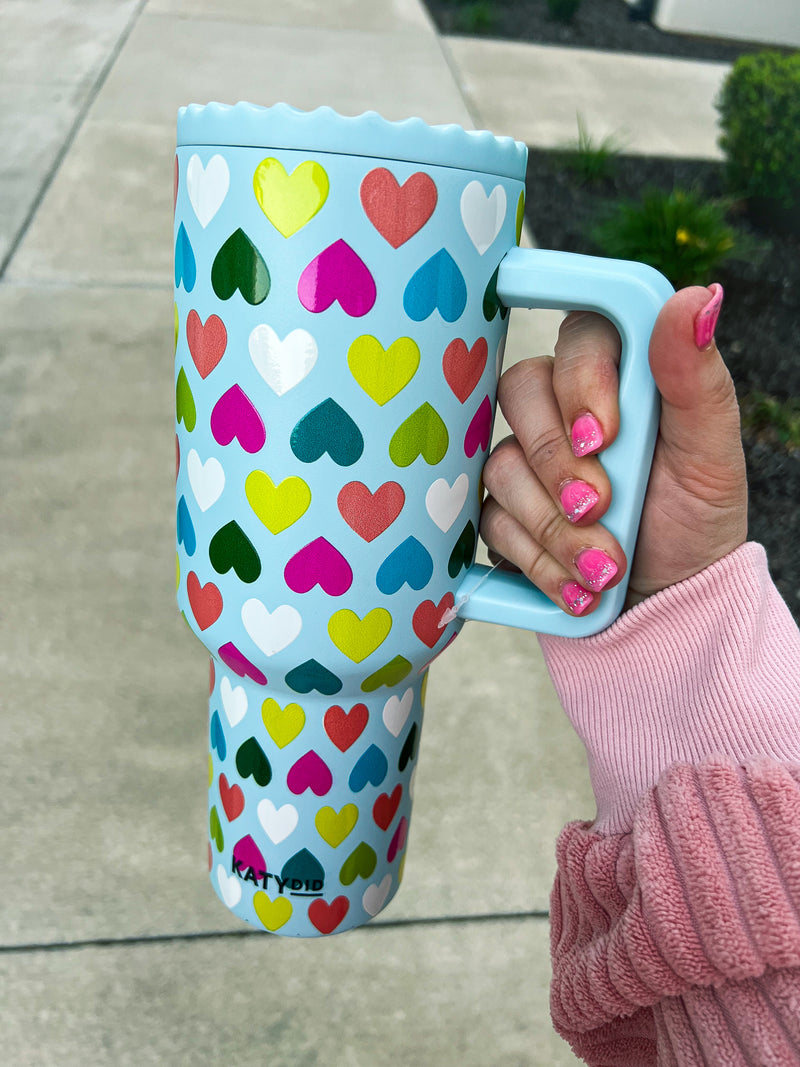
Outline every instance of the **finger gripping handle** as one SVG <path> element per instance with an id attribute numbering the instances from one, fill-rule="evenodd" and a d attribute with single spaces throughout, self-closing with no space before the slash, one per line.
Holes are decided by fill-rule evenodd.
<path id="1" fill-rule="evenodd" d="M 500 264 L 497 285 L 498 298 L 508 307 L 595 311 L 609 318 L 617 328 L 622 342 L 619 385 L 620 431 L 613 444 L 602 453 L 601 460 L 611 482 L 614 496 L 602 523 L 618 541 L 631 563 L 657 434 L 660 402 L 648 361 L 650 335 L 660 309 L 675 290 L 659 272 L 642 264 L 545 250 L 513 248 Z M 628 576 L 615 588 L 604 592 L 599 608 L 582 619 L 567 615 L 523 576 L 497 570 L 487 576 L 487 567 L 473 566 L 458 591 L 458 598 L 467 598 L 459 613 L 462 618 L 498 623 L 561 636 L 585 637 L 606 628 L 621 612 L 626 595 Z"/>

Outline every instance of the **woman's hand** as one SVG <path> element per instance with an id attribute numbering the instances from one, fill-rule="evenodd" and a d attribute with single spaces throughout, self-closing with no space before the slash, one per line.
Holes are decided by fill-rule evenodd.
<path id="1" fill-rule="evenodd" d="M 484 466 L 484 482 L 489 494 L 483 509 L 481 532 L 491 551 L 519 567 L 549 598 L 573 615 L 587 614 L 597 607 L 601 592 L 622 580 L 628 563 L 620 546 L 600 522 L 610 503 L 612 489 L 596 455 L 615 440 L 619 427 L 618 392 L 619 336 L 610 322 L 597 314 L 572 312 L 562 323 L 554 356 L 527 360 L 509 368 L 500 381 L 497 398 L 514 435 L 499 444 Z M 630 578 L 627 606 L 696 573 L 739 546 L 746 538 L 747 489 L 738 410 L 733 383 L 712 338 L 722 296 L 720 286 L 688 288 L 674 295 L 659 313 L 650 344 L 650 365 L 663 402 L 659 432 Z"/>

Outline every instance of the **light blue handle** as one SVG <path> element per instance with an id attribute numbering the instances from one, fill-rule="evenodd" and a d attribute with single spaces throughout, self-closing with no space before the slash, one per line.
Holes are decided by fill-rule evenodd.
<path id="1" fill-rule="evenodd" d="M 591 310 L 607 316 L 618 329 L 622 343 L 619 398 L 621 416 L 620 431 L 614 443 L 602 453 L 602 462 L 612 484 L 613 501 L 602 522 L 619 542 L 631 564 L 657 434 L 660 404 L 649 366 L 648 354 L 651 332 L 660 309 L 675 290 L 658 271 L 642 264 L 552 251 L 513 248 L 501 263 L 497 285 L 498 296 L 506 306 L 566 310 Z M 627 576 L 617 587 L 604 593 L 599 608 L 584 619 L 568 616 L 523 576 L 497 570 L 488 575 L 485 565 L 472 567 L 458 591 L 458 598 L 468 597 L 459 613 L 462 618 L 496 623 L 561 636 L 585 637 L 607 628 L 622 611 L 627 588 Z"/>

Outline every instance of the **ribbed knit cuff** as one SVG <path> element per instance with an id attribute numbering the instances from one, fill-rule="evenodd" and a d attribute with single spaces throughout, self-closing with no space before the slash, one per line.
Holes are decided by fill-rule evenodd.
<path id="1" fill-rule="evenodd" d="M 725 755 L 741 763 L 758 755 L 789 764 L 800 764 L 800 633 L 769 575 L 765 552 L 761 546 L 750 542 L 697 575 L 651 597 L 622 615 L 608 630 L 589 638 L 573 639 L 539 636 L 544 656 L 563 707 L 586 746 L 598 813 L 593 828 L 602 833 L 629 832 L 640 797 L 655 784 L 665 769 L 677 762 L 697 764 L 709 755 Z"/>

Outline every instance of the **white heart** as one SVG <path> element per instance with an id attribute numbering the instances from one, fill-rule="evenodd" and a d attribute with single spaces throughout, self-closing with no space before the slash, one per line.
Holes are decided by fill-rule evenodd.
<path id="1" fill-rule="evenodd" d="M 275 331 L 267 324 L 259 324 L 251 331 L 248 344 L 251 359 L 258 372 L 277 395 L 281 396 L 305 379 L 315 365 L 318 354 L 318 346 L 312 335 L 302 329 L 294 329 L 281 341 Z"/>
<path id="2" fill-rule="evenodd" d="M 426 508 L 431 518 L 443 532 L 447 532 L 456 520 L 464 505 L 469 491 L 469 479 L 467 473 L 461 473 L 451 487 L 444 477 L 436 480 L 429 488 L 426 494 Z"/>
<path id="3" fill-rule="evenodd" d="M 277 809 L 270 799 L 264 799 L 259 802 L 257 809 L 258 818 L 263 828 L 274 844 L 278 844 L 289 836 L 295 829 L 299 820 L 298 810 L 292 804 L 286 804 Z"/>
<path id="4" fill-rule="evenodd" d="M 248 599 L 242 607 L 241 615 L 244 626 L 248 634 L 259 649 L 267 656 L 271 656 L 285 648 L 297 638 L 302 628 L 302 619 L 298 611 L 290 605 L 281 605 L 271 613 L 263 603 L 256 599 Z"/>
<path id="5" fill-rule="evenodd" d="M 240 902 L 242 894 L 242 890 L 239 878 L 235 875 L 228 876 L 223 865 L 219 864 L 217 868 L 217 880 L 222 897 L 227 907 L 232 909 Z"/>
<path id="6" fill-rule="evenodd" d="M 202 227 L 205 228 L 217 213 L 227 195 L 230 183 L 230 175 L 226 160 L 220 155 L 213 155 L 204 169 L 199 155 L 195 154 L 189 160 L 186 173 L 186 187 L 192 207 Z"/>
<path id="7" fill-rule="evenodd" d="M 368 886 L 363 895 L 362 900 L 363 905 L 368 914 L 374 917 L 383 907 L 391 887 L 392 877 L 390 874 L 386 874 L 380 883 L 375 883 Z"/>
<path id="8" fill-rule="evenodd" d="M 187 457 L 187 471 L 192 491 L 201 510 L 205 512 L 218 500 L 224 488 L 225 482 L 225 474 L 221 464 L 215 457 L 210 457 L 204 464 L 201 460 L 197 451 L 192 448 Z"/>
<path id="9" fill-rule="evenodd" d="M 242 686 L 233 687 L 228 677 L 223 676 L 220 686 L 220 692 L 226 717 L 231 727 L 235 727 L 244 717 L 247 711 L 248 703 L 246 692 Z"/>
<path id="10" fill-rule="evenodd" d="M 383 721 L 387 728 L 394 736 L 398 737 L 408 718 L 413 704 L 413 690 L 410 686 L 401 698 L 396 695 L 391 696 L 387 701 L 383 710 Z"/>
<path id="11" fill-rule="evenodd" d="M 463 191 L 460 204 L 462 220 L 467 233 L 480 255 L 484 254 L 494 241 L 499 233 L 506 214 L 506 192 L 502 185 L 495 186 L 488 197 L 480 181 L 475 180 L 469 183 Z"/>

